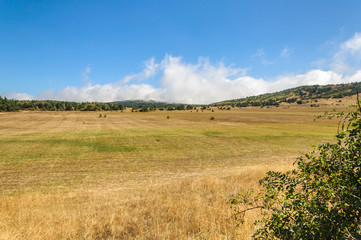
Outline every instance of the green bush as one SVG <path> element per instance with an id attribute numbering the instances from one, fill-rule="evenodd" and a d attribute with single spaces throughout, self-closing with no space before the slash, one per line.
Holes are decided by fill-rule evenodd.
<path id="1" fill-rule="evenodd" d="M 296 169 L 285 173 L 272 171 L 268 172 L 266 176 L 260 180 L 260 191 L 256 194 L 252 189 L 243 192 L 231 198 L 229 202 L 235 211 L 233 217 L 241 224 L 247 211 L 257 209 L 261 210 L 261 219 L 255 222 L 256 230 L 253 237 L 257 239 L 361 239 L 361 116 L 361 108 L 359 100 L 357 110 L 346 113 L 325 114 L 330 118 L 337 117 L 341 119 L 335 143 L 327 143 L 317 146 L 313 151 L 295 161 Z"/>

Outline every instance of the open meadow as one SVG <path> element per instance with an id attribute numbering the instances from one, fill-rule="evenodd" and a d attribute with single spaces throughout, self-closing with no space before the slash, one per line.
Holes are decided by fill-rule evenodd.
<path id="1" fill-rule="evenodd" d="M 226 201 L 233 195 L 246 188 L 257 187 L 258 181 L 268 170 L 288 170 L 296 158 L 311 150 L 313 145 L 332 140 L 337 128 L 337 120 L 319 120 L 314 123 L 314 116 L 332 107 L 295 106 L 290 107 L 252 108 L 206 111 L 161 111 L 144 113 L 136 112 L 105 112 L 99 117 L 100 112 L 34 112 L 0 113 L 0 239 L 248 239 L 253 231 L 252 221 L 257 218 L 257 211 L 249 212 L 245 224 L 237 228 L 230 218 L 232 213 Z"/>

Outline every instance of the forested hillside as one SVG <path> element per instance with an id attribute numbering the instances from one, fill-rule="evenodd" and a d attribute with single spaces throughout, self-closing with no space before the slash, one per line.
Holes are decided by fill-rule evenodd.
<path id="1" fill-rule="evenodd" d="M 361 92 L 361 82 L 355 82 L 357 83 L 342 84 L 332 85 L 328 85 L 320 86 L 322 85 L 304 86 L 298 87 L 274 93 L 269 93 L 256 96 L 249 97 L 238 99 L 224 101 L 212 104 L 216 106 L 233 105 L 238 107 L 257 106 L 277 106 L 282 103 L 296 103 L 301 104 L 305 101 L 313 99 L 343 98 L 344 97 L 354 95 L 358 92 Z"/>

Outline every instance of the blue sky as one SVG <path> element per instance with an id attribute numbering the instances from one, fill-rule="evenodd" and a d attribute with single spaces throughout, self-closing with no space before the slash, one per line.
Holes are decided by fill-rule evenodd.
<path id="1" fill-rule="evenodd" d="M 150 99 L 189 103 L 206 103 L 274 91 L 306 84 L 321 84 L 360 81 L 361 73 L 361 2 L 356 0 L 342 1 L 327 0 L 299 1 L 288 0 L 280 1 L 261 0 L 237 1 L 135 1 L 0 1 L 0 94 L 11 98 L 26 99 L 51 99 L 75 101 L 110 101 L 130 99 Z"/>

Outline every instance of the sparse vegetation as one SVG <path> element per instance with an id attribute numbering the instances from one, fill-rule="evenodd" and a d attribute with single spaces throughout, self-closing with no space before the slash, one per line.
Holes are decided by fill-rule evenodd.
<path id="1" fill-rule="evenodd" d="M 247 239 L 253 233 L 253 225 L 247 224 L 237 229 L 228 218 L 232 214 L 226 201 L 239 190 L 239 186 L 246 188 L 256 188 L 258 178 L 270 170 L 284 171 L 291 168 L 295 157 L 302 151 L 310 151 L 310 145 L 331 139 L 336 121 L 325 121 L 313 122 L 313 116 L 327 109 L 320 107 L 300 111 L 296 108 L 287 109 L 235 109 L 217 112 L 217 121 L 208 121 L 214 113 L 207 111 L 197 114 L 186 111 L 172 111 L 172 121 L 167 120 L 168 111 L 140 113 L 122 112 L 107 112 L 107 121 L 100 121 L 93 112 L 36 112 L 0 113 L 0 239 L 7 239 L 108 239 Z M 246 222 L 251 223 L 259 217 L 258 213 L 247 214 Z"/>

